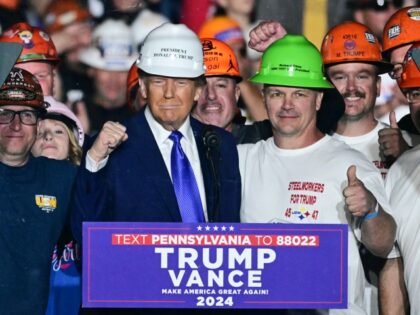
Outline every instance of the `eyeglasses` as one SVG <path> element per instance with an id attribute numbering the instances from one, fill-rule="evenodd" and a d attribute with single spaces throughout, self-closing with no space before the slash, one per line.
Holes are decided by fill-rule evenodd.
<path id="1" fill-rule="evenodd" d="M 7 109 L 1 109 L 0 107 L 0 124 L 7 124 L 11 123 L 14 119 L 16 115 L 18 115 L 21 123 L 25 125 L 36 125 L 38 120 L 39 114 L 37 111 L 28 110 L 16 111 L 11 110 Z"/>
<path id="2" fill-rule="evenodd" d="M 403 69 L 403 64 L 401 63 L 395 63 L 394 66 L 393 70 L 392 70 L 388 73 L 391 78 L 395 80 L 399 79 L 401 76 Z"/>
<path id="3" fill-rule="evenodd" d="M 410 90 L 409 90 L 405 93 L 407 100 L 411 103 L 419 103 L 420 101 L 420 89 L 414 89 Z"/>

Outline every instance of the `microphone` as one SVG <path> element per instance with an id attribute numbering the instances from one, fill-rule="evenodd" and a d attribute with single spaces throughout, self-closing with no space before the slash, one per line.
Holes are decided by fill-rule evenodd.
<path id="1" fill-rule="evenodd" d="M 218 136 L 215 131 L 211 129 L 208 129 L 204 131 L 203 139 L 205 146 L 206 146 L 211 149 L 215 149 L 219 147 L 220 143 L 220 140 Z"/>
<path id="2" fill-rule="evenodd" d="M 206 157 L 210 164 L 211 171 L 213 180 L 213 214 L 209 219 L 210 222 L 218 222 L 219 215 L 220 211 L 220 177 L 218 165 L 219 153 L 220 143 L 220 139 L 215 130 L 210 126 L 205 126 L 202 134 L 204 145 L 206 148 Z"/>

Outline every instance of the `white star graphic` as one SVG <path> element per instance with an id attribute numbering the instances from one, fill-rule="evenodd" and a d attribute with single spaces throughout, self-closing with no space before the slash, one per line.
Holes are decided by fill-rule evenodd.
<path id="1" fill-rule="evenodd" d="M 232 226 L 230 226 L 229 229 L 229 231 L 234 231 L 234 227 Z"/>
<path id="2" fill-rule="evenodd" d="M 218 226 L 214 226 L 213 229 L 214 231 L 218 231 L 219 229 L 219 227 Z"/>
<path id="3" fill-rule="evenodd" d="M 222 225 L 224 226 L 221 227 L 222 231 L 226 231 L 226 226 Z"/>
<path id="4" fill-rule="evenodd" d="M 207 225 L 205 228 L 206 231 L 209 231 L 211 229 L 210 226 Z"/>
<path id="5" fill-rule="evenodd" d="M 198 226 L 197 229 L 199 231 L 203 230 L 202 229 L 202 226 Z"/>

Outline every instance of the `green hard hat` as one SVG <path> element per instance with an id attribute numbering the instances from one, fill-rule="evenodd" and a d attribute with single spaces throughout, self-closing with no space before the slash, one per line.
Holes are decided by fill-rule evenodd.
<path id="1" fill-rule="evenodd" d="M 322 58 L 318 49 L 302 35 L 292 35 L 288 34 L 274 42 L 264 51 L 259 71 L 250 79 L 250 82 L 294 87 L 315 88 L 333 88 L 332 84 L 324 77 Z"/>

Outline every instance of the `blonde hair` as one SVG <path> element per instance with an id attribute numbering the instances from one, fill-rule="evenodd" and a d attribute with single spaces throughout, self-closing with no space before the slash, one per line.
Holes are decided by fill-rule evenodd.
<path id="1" fill-rule="evenodd" d="M 68 159 L 70 162 L 76 165 L 80 165 L 82 156 L 82 149 L 79 145 L 75 135 L 73 131 L 64 123 L 63 124 L 64 126 L 69 138 L 69 142 Z"/>

